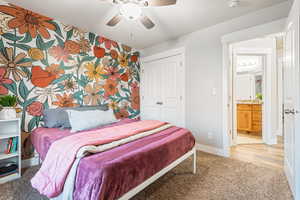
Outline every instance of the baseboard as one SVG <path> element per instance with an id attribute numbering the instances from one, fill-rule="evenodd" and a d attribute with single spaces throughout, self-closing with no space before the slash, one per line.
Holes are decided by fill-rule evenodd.
<path id="1" fill-rule="evenodd" d="M 283 136 L 282 131 L 281 130 L 277 130 L 276 132 L 276 136 Z"/>
<path id="2" fill-rule="evenodd" d="M 38 165 L 39 163 L 39 157 L 32 157 L 34 158 L 23 160 L 22 161 L 22 168 L 26 168 Z"/>
<path id="3" fill-rule="evenodd" d="M 293 175 L 291 166 L 289 165 L 289 161 L 288 163 L 286 159 L 285 158 L 284 167 L 284 171 L 288 181 L 289 185 L 290 188 L 294 196 L 295 196 L 295 185 L 293 177 L 294 177 Z"/>
<path id="4" fill-rule="evenodd" d="M 277 144 L 277 137 L 273 137 L 275 138 L 272 138 L 268 141 L 265 143 L 268 145 L 273 145 Z"/>
<path id="5" fill-rule="evenodd" d="M 207 145 L 199 144 L 197 143 L 196 145 L 196 149 L 200 151 L 201 151 L 212 154 L 224 157 L 228 157 L 229 155 L 229 151 L 227 151 L 223 149 L 218 148 Z"/>

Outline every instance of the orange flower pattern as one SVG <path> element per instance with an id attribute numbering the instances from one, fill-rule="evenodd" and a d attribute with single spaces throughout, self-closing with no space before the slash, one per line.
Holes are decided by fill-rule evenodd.
<path id="1" fill-rule="evenodd" d="M 131 94 L 131 105 L 133 109 L 138 110 L 140 109 L 140 96 L 138 83 L 134 82 L 136 83 L 134 83 L 131 85 L 132 89 L 131 88 L 132 93 Z"/>
<path id="2" fill-rule="evenodd" d="M 13 4 L 0 3 L 0 19 L 6 19 L 1 21 L 1 26 L 6 28 L 0 31 L 0 95 L 17 94 L 22 111 L 22 130 L 29 132 L 43 124 L 42 119 L 42 113 L 44 109 L 60 107 L 73 107 L 87 105 L 109 105 L 118 119 L 129 117 L 130 118 L 135 118 L 139 117 L 139 70 L 138 53 L 131 48 L 114 41 L 89 32 L 81 31 L 77 28 L 73 26 L 63 24 L 53 19 L 25 9 Z"/>
<path id="3" fill-rule="evenodd" d="M 44 88 L 48 86 L 56 79 L 56 75 L 50 73 L 45 70 L 44 70 L 39 66 L 33 66 L 32 69 L 32 74 L 31 81 L 33 85 L 37 87 Z"/>
<path id="4" fill-rule="evenodd" d="M 64 93 L 63 95 L 57 94 L 56 97 L 58 101 L 53 102 L 53 105 L 55 105 L 59 107 L 75 107 L 79 105 L 75 103 L 72 94 L 68 94 Z"/>
<path id="5" fill-rule="evenodd" d="M 108 79 L 103 87 L 104 87 L 105 93 L 105 97 L 114 96 L 118 91 L 118 86 L 117 88 L 118 84 L 117 81 L 110 79 Z"/>
<path id="6" fill-rule="evenodd" d="M 71 54 L 79 54 L 80 52 L 81 47 L 79 43 L 75 42 L 76 41 L 67 40 L 65 43 L 64 50 L 65 48 L 65 51 L 70 53 Z"/>
<path id="7" fill-rule="evenodd" d="M 50 66 L 46 67 L 46 71 L 50 73 L 50 74 L 55 76 L 56 78 L 56 79 L 60 77 L 61 75 L 65 73 L 65 71 L 59 67 L 61 66 L 57 64 L 51 64 Z"/>
<path id="8" fill-rule="evenodd" d="M 124 109 L 121 109 L 115 112 L 115 115 L 117 119 L 121 119 L 128 118 L 129 114 L 127 110 L 123 108 Z"/>
<path id="9" fill-rule="evenodd" d="M 50 34 L 48 30 L 52 30 L 52 31 L 56 30 L 56 26 L 51 23 L 48 21 L 52 21 L 52 19 L 30 11 L 22 8 L 18 6 L 11 4 L 7 5 L 1 5 L 0 8 L 0 12 L 15 17 L 8 22 L 8 27 L 12 29 L 18 29 L 19 33 L 21 34 L 28 33 L 30 34 L 32 38 L 36 38 L 39 33 L 43 38 L 48 39 L 50 38 Z"/>
<path id="10" fill-rule="evenodd" d="M 8 94 L 8 89 L 3 85 L 5 84 L 9 84 L 9 85 L 13 83 L 13 80 L 6 78 L 4 78 L 5 73 L 6 73 L 4 68 L 0 68 L 0 95 L 4 95 Z"/>
<path id="11" fill-rule="evenodd" d="M 60 46 L 54 46 L 49 49 L 49 54 L 57 60 L 55 61 L 61 62 L 59 61 L 69 62 L 69 56 L 70 56 L 68 51 L 67 51 Z"/>
<path id="12" fill-rule="evenodd" d="M 116 47 L 118 46 L 117 42 L 111 40 L 104 37 L 99 37 L 98 41 L 99 41 L 100 44 L 104 44 L 105 48 L 110 50 L 112 47 Z"/>

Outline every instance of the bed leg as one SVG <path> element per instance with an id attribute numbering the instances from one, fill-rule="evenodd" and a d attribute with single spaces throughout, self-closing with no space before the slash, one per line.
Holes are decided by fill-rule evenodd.
<path id="1" fill-rule="evenodd" d="M 196 174 L 197 164 L 197 159 L 196 152 L 196 148 L 194 149 L 193 158 L 193 174 Z"/>

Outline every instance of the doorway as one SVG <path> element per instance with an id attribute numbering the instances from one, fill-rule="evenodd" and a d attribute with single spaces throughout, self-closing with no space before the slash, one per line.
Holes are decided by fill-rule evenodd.
<path id="1" fill-rule="evenodd" d="M 280 78 L 282 67 L 278 64 L 282 57 L 277 53 L 284 50 L 279 49 L 278 41 L 280 34 L 274 34 L 269 36 L 233 43 L 229 45 L 229 59 L 231 64 L 228 76 L 228 91 L 229 95 L 228 114 L 228 126 L 232 132 L 229 136 L 231 157 L 242 160 L 255 163 L 265 164 L 272 167 L 283 168 L 283 140 L 281 126 L 282 121 L 280 113 L 282 112 L 282 105 L 281 101 L 282 95 L 280 86 L 282 83 L 282 78 Z M 277 150 L 278 156 L 274 159 L 273 150 Z"/>
<path id="2" fill-rule="evenodd" d="M 234 135 L 233 140 L 234 140 L 233 144 L 239 145 L 240 144 L 257 144 L 264 143 L 265 133 L 264 126 L 263 122 L 266 121 L 264 111 L 265 89 L 264 85 L 265 79 L 265 71 L 267 63 L 266 64 L 267 58 L 266 60 L 267 55 L 263 54 L 243 54 L 235 51 L 234 61 L 233 92 L 234 105 L 234 109 L 233 113 L 235 114 L 234 118 L 235 124 Z"/>
<path id="3" fill-rule="evenodd" d="M 223 128 L 223 147 L 224 155 L 230 157 L 231 139 L 233 134 L 232 127 L 233 129 L 232 118 L 231 89 L 232 83 L 230 82 L 232 74 L 232 53 L 231 44 L 236 42 L 253 38 L 262 37 L 269 34 L 285 31 L 281 36 L 283 42 L 281 53 L 284 61 L 278 65 L 278 82 L 273 85 L 277 85 L 279 98 L 275 98 L 278 100 L 278 132 L 274 136 L 283 134 L 284 142 L 284 171 L 287 177 L 290 187 L 293 192 L 295 199 L 298 199 L 300 189 L 300 177 L 298 171 L 300 164 L 299 154 L 298 147 L 300 146 L 299 141 L 299 134 L 296 134 L 299 129 L 300 124 L 299 109 L 300 111 L 299 98 L 299 48 L 299 1 L 293 7 L 290 15 L 287 20 L 282 21 L 277 24 L 269 23 L 225 35 L 221 39 L 223 46 Z M 285 90 L 286 87 L 290 92 L 288 94 Z M 283 24 L 286 25 L 283 31 Z"/>
<path id="4" fill-rule="evenodd" d="M 280 34 L 275 34 L 260 38 L 259 38 L 233 43 L 229 46 L 230 50 L 231 69 L 228 78 L 229 85 L 228 86 L 230 103 L 228 124 L 232 131 L 230 147 L 238 144 L 239 134 L 245 136 L 252 136 L 253 139 L 249 142 L 256 140 L 269 145 L 277 144 L 277 135 L 282 135 L 282 121 L 280 113 L 282 112 L 282 93 L 280 85 L 282 84 L 282 78 L 279 78 L 283 67 L 278 64 L 282 56 L 277 53 L 282 49 L 279 49 L 278 41 L 280 37 Z"/>

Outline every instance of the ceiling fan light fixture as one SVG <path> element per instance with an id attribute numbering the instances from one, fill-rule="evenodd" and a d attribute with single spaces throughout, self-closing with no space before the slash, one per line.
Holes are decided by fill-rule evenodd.
<path id="1" fill-rule="evenodd" d="M 240 0 L 229 0 L 228 2 L 228 6 L 232 8 L 238 7 L 240 4 Z"/>
<path id="2" fill-rule="evenodd" d="M 142 10 L 140 6 L 134 3 L 126 3 L 121 5 L 120 4 L 120 9 L 119 9 L 122 16 L 124 16 L 126 19 L 131 20 L 137 20 L 142 14 Z"/>

